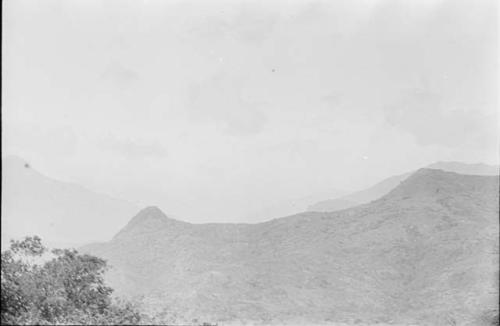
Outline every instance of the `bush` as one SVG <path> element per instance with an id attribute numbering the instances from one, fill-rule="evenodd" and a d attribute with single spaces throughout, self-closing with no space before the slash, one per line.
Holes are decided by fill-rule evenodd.
<path id="1" fill-rule="evenodd" d="M 106 269 L 106 261 L 90 255 L 80 254 L 76 250 L 62 249 L 54 249 L 49 260 L 48 254 L 39 237 L 27 237 L 21 241 L 11 241 L 10 249 L 1 253 L 1 324 L 33 324 L 42 325 L 63 324 L 128 325 L 140 323 L 142 316 L 131 304 L 114 301 L 111 297 L 112 289 L 104 284 L 103 276 Z"/>

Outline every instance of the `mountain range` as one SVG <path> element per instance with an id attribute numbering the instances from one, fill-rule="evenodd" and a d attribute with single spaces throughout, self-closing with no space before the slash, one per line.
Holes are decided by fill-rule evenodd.
<path id="1" fill-rule="evenodd" d="M 170 218 L 156 207 L 149 207 L 142 210 L 108 242 L 87 245 L 79 250 L 108 259 L 111 268 L 105 276 L 118 295 L 140 300 L 146 312 L 163 314 L 165 321 L 178 323 L 205 322 L 218 322 L 222 324 L 330 324 L 337 323 L 360 324 L 445 325 L 482 325 L 498 304 L 499 196 L 499 176 L 466 175 L 427 168 L 418 170 L 405 178 L 386 194 L 368 203 L 335 212 L 305 212 L 256 224 L 192 224 Z"/>
<path id="2" fill-rule="evenodd" d="M 2 247 L 7 244 L 10 238 L 16 238 L 36 234 L 42 237 L 45 243 L 55 247 L 76 246 L 95 241 L 105 241 L 110 239 L 119 227 L 125 225 L 129 218 L 140 209 L 134 204 L 91 191 L 79 185 L 55 180 L 44 175 L 37 171 L 25 160 L 14 156 L 9 156 L 2 159 L 2 205 L 1 209 L 2 219 Z"/>
<path id="3" fill-rule="evenodd" d="M 371 201 L 379 198 L 388 193 L 403 181 L 410 176 L 413 172 L 410 172 L 399 175 L 393 176 L 383 180 L 367 189 L 359 191 L 337 198 L 320 201 L 314 204 L 308 206 L 307 211 L 317 211 L 321 212 L 328 211 L 335 211 L 344 209 L 367 203 Z M 437 162 L 427 166 L 427 168 L 433 169 L 437 169 L 469 175 L 499 175 L 500 167 L 498 166 L 487 165 L 482 163 L 473 164 L 469 164 L 458 162 Z"/>

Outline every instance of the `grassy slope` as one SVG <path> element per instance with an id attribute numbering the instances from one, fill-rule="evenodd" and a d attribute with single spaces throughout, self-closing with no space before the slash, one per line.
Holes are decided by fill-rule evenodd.
<path id="1" fill-rule="evenodd" d="M 242 321 L 300 323 L 343 322 L 388 322 L 446 325 L 452 322 L 477 324 L 481 315 L 497 303 L 497 293 L 489 293 L 498 288 L 498 177 L 468 176 L 437 170 L 423 169 L 416 172 L 390 193 L 372 203 L 333 213 L 304 213 L 255 225 L 233 224 L 214 224 L 194 225 L 170 219 L 153 207 L 142 212 L 109 243 L 87 247 L 92 253 L 108 258 L 115 267 L 109 274 L 110 282 L 124 295 L 145 295 L 148 309 L 167 309 L 170 316 L 190 322 L 193 317 L 203 321 Z"/>

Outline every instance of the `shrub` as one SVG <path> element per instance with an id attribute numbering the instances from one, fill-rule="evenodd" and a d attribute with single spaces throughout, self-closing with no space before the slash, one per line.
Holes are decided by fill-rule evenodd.
<path id="1" fill-rule="evenodd" d="M 132 304 L 116 302 L 111 297 L 112 289 L 104 284 L 103 276 L 106 269 L 106 262 L 99 258 L 89 255 L 79 253 L 75 250 L 63 249 L 52 250 L 50 259 L 39 237 L 27 237 L 21 241 L 12 241 L 9 249 L 1 253 L 1 324 L 36 324 L 40 325 L 63 324 L 123 325 L 128 324 L 137 324 L 141 322 L 141 316 Z"/>

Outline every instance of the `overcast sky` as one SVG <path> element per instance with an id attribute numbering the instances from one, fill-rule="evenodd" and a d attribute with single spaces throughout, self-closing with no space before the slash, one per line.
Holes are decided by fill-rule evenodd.
<path id="1" fill-rule="evenodd" d="M 191 222 L 248 221 L 252 213 L 277 202 L 333 191 L 360 189 L 391 175 L 402 173 L 442 160 L 498 164 L 498 56 L 497 1 L 421 1 L 197 1 L 113 0 L 19 0 L 3 2 L 3 84 L 2 95 L 3 155 L 15 154 L 29 161 L 34 168 L 51 177 L 76 182 L 91 189 L 145 205 L 158 205 L 168 214 Z"/>

